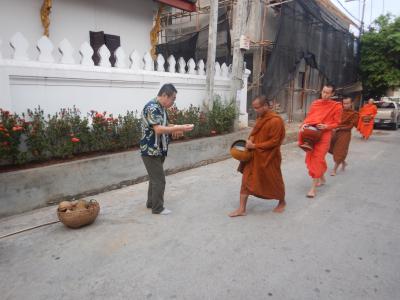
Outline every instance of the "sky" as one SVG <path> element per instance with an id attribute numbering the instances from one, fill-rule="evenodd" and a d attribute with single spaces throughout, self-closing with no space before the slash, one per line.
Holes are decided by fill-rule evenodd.
<path id="1" fill-rule="evenodd" d="M 390 13 L 396 16 L 400 16 L 400 0 L 365 0 L 365 5 L 364 22 L 365 26 L 364 29 L 366 30 L 371 23 L 380 15 L 383 14 Z M 330 1 L 359 25 L 361 20 L 362 12 L 362 6 L 363 0 L 332 0 Z M 356 33 L 359 31 L 352 28 L 352 32 Z M 348 12 L 341 6 L 340 3 L 346 8 Z M 350 16 L 349 11 L 354 17 Z"/>

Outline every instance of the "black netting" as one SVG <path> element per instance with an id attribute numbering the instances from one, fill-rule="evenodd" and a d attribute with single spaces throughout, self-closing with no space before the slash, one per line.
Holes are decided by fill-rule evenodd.
<path id="1" fill-rule="evenodd" d="M 187 62 L 190 58 L 194 58 L 196 46 L 199 34 L 198 32 L 189 34 L 176 39 L 164 44 L 160 44 L 156 46 L 156 53 L 161 54 L 167 59 L 171 54 L 177 59 L 182 56 Z"/>
<path id="2" fill-rule="evenodd" d="M 193 57 L 197 61 L 203 59 L 206 63 L 207 58 L 209 27 L 208 25 L 197 32 L 188 34 L 163 44 L 156 45 L 156 50 L 157 54 L 161 54 L 166 58 L 172 55 L 177 59 L 182 56 L 186 61 Z M 220 9 L 219 11 L 216 53 L 216 60 L 221 63 L 230 64 L 232 59 L 231 54 L 231 42 L 229 28 L 229 21 L 226 13 L 226 9 Z"/>
<path id="3" fill-rule="evenodd" d="M 279 29 L 276 36 L 275 46 L 272 51 L 264 78 L 263 87 L 263 92 L 270 98 L 276 97 L 289 81 L 294 77 L 302 59 L 310 66 L 319 70 L 332 85 L 341 86 L 357 81 L 358 49 L 358 40 L 320 7 L 315 0 L 296 0 L 281 5 L 281 11 Z"/>

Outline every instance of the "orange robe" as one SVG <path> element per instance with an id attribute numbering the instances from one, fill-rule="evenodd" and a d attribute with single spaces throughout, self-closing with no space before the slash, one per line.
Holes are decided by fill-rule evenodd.
<path id="1" fill-rule="evenodd" d="M 325 158 L 330 146 L 330 144 L 332 129 L 336 128 L 339 124 L 341 119 L 342 107 L 341 103 L 336 102 L 332 100 L 318 99 L 312 103 L 309 112 L 302 124 L 314 125 L 321 124 L 325 124 L 329 127 L 322 131 L 321 137 L 318 143 L 315 144 L 313 150 L 306 153 L 305 162 L 309 172 L 310 177 L 315 178 L 321 178 L 327 170 L 327 164 Z M 303 143 L 299 133 L 299 144 Z"/>
<path id="2" fill-rule="evenodd" d="M 345 109 L 342 113 L 341 121 L 332 137 L 329 151 L 333 156 L 335 163 L 339 164 L 343 162 L 346 158 L 348 153 L 349 146 L 351 139 L 351 132 L 352 128 L 357 126 L 358 122 L 358 113 L 351 109 Z"/>
<path id="3" fill-rule="evenodd" d="M 280 148 L 285 136 L 285 127 L 282 118 L 278 115 L 272 112 L 267 112 L 264 116 L 257 118 L 255 126 L 250 134 L 250 138 L 256 147 L 253 151 L 253 158 L 248 162 L 244 164 L 241 190 L 241 194 L 253 195 L 260 198 L 269 199 L 284 200 L 285 194 L 285 189 L 281 169 L 281 155 Z"/>
<path id="4" fill-rule="evenodd" d="M 372 133 L 374 124 L 374 117 L 376 116 L 377 112 L 377 107 L 373 104 L 366 103 L 362 108 L 359 113 L 359 119 L 357 128 L 358 130 L 364 138 L 368 139 Z M 368 123 L 364 123 L 362 120 L 363 115 L 364 116 L 370 116 L 372 117 L 370 121 Z"/>

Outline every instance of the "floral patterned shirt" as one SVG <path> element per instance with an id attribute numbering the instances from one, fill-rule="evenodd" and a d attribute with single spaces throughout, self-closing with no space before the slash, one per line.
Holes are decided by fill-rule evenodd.
<path id="1" fill-rule="evenodd" d="M 169 140 L 169 136 L 165 135 L 157 136 L 153 128 L 154 125 L 159 125 L 168 126 L 168 118 L 167 113 L 165 107 L 164 109 L 155 97 L 147 103 L 143 109 L 141 117 L 142 137 L 140 141 L 140 145 L 141 155 L 148 156 L 165 156 L 167 155 Z"/>

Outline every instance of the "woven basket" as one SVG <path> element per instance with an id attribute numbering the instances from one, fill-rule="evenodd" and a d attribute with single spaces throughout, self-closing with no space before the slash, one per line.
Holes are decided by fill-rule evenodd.
<path id="1" fill-rule="evenodd" d="M 68 211 L 70 212 L 61 212 L 57 210 L 57 214 L 60 221 L 66 226 L 72 228 L 79 228 L 83 226 L 88 225 L 94 222 L 100 211 L 100 207 L 98 203 L 94 200 L 90 200 L 89 206 L 87 209 Z"/>

